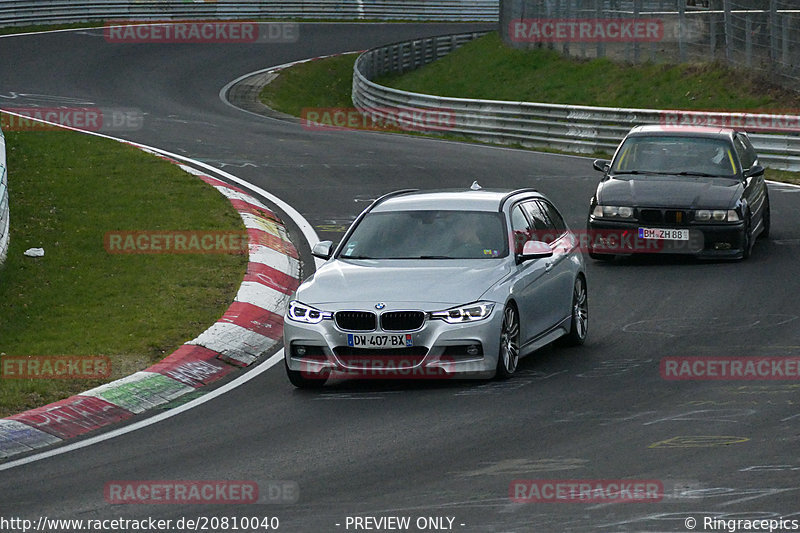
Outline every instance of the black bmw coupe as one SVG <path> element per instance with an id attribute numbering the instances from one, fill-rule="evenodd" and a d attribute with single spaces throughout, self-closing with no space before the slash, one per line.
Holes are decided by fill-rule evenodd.
<path id="1" fill-rule="evenodd" d="M 690 254 L 702 258 L 744 259 L 749 256 L 756 238 L 769 235 L 770 209 L 764 170 L 746 133 L 727 128 L 654 126 L 635 126 L 621 142 L 611 161 L 595 159 L 593 167 L 604 174 L 591 201 L 587 225 L 589 256 L 597 260 L 635 253 L 657 253 Z"/>

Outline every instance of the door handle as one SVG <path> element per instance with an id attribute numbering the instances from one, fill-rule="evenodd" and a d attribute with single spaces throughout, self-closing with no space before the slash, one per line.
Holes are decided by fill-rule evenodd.
<path id="1" fill-rule="evenodd" d="M 549 262 L 545 264 L 545 271 L 547 272 L 551 270 L 553 265 L 553 263 L 551 262 Z"/>

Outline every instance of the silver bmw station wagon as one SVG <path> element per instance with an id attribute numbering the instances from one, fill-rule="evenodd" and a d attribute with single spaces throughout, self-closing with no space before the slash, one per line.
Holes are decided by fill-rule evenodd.
<path id="1" fill-rule="evenodd" d="M 290 382 L 298 387 L 321 387 L 330 377 L 357 378 L 508 378 L 517 370 L 518 359 L 558 339 L 568 344 L 583 344 L 588 324 L 587 287 L 584 260 L 576 239 L 553 204 L 535 189 L 503 190 L 482 189 L 476 184 L 465 190 L 399 191 L 380 197 L 357 218 L 337 247 L 330 240 L 317 243 L 311 253 L 327 261 L 298 288 L 284 319 L 285 366 Z"/>

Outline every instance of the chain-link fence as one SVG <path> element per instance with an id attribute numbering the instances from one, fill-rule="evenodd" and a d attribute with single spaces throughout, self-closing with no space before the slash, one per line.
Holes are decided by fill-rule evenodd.
<path id="1" fill-rule="evenodd" d="M 588 58 L 605 57 L 636 63 L 641 62 L 673 63 L 692 61 L 723 61 L 740 68 L 770 73 L 771 79 L 800 90 L 800 3 L 796 0 L 501 0 L 500 27 L 504 42 L 516 48 L 551 47 L 569 55 Z"/>

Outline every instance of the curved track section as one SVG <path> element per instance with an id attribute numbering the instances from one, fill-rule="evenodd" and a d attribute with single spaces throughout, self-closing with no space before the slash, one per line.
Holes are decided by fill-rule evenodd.
<path id="1" fill-rule="evenodd" d="M 0 479 L 0 517 L 91 519 L 278 516 L 281 531 L 354 531 L 355 518 L 410 517 L 409 531 L 455 530 L 460 531 L 686 531 L 686 519 L 711 517 L 799 519 L 798 381 L 665 381 L 658 366 L 664 356 L 799 356 L 800 350 L 796 268 L 800 254 L 800 226 L 795 217 L 800 201 L 796 187 L 770 186 L 773 220 L 771 240 L 757 243 L 752 260 L 740 263 L 704 263 L 659 257 L 589 265 L 590 333 L 585 347 L 548 349 L 522 362 L 518 376 L 507 382 L 337 383 L 315 394 L 294 390 L 276 367 L 224 395 L 164 421 L 95 445 L 5 471 Z M 105 43 L 100 32 L 90 31 L 2 39 L 0 98 L 73 98 L 104 106 L 134 107 L 144 112 L 144 126 L 123 136 L 198 159 L 236 174 L 280 197 L 301 212 L 323 238 L 335 238 L 369 200 L 386 191 L 405 187 L 466 186 L 476 178 L 485 186 L 536 186 L 563 208 L 570 224 L 580 229 L 597 178 L 587 159 L 368 132 L 313 132 L 292 123 L 258 118 L 227 106 L 218 99 L 218 90 L 232 79 L 267 66 L 414 37 L 472 30 L 479 26 L 309 24 L 295 45 L 128 45 Z M 252 480 L 263 489 L 253 505 L 114 505 L 103 495 L 106 484 L 122 480 Z M 658 502 L 618 504 L 611 502 L 545 504 L 512 502 L 508 487 L 515 480 L 652 480 L 666 492 Z M 299 488 L 299 498 L 270 498 L 281 485 Z M 437 524 L 416 522 L 423 516 L 441 520 Z"/>

